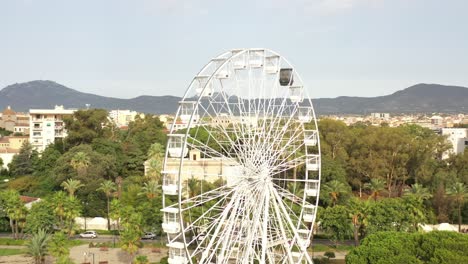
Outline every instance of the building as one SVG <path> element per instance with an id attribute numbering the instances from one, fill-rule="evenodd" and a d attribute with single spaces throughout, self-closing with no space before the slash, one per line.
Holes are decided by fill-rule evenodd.
<path id="1" fill-rule="evenodd" d="M 71 116 L 76 110 L 66 109 L 62 106 L 55 106 L 55 109 L 31 109 L 30 112 L 30 137 L 29 135 L 30 142 L 35 149 L 41 152 L 50 144 L 54 143 L 56 139 L 66 137 L 67 133 L 64 126 L 63 118 L 67 116 Z"/>
<path id="2" fill-rule="evenodd" d="M 452 148 L 448 152 L 444 153 L 443 158 L 447 158 L 451 154 L 458 154 L 464 152 L 465 149 L 468 145 L 468 128 L 442 128 L 442 135 L 447 136 L 448 141 L 452 144 Z"/>
<path id="3" fill-rule="evenodd" d="M 388 113 L 371 113 L 371 117 L 373 118 L 382 119 L 388 119 L 390 118 L 390 114 Z"/>
<path id="4" fill-rule="evenodd" d="M 10 106 L 7 106 L 0 114 L 0 128 L 16 133 L 21 133 L 25 135 L 29 133 L 29 116 L 28 114 L 20 113 L 15 112 Z"/>
<path id="5" fill-rule="evenodd" d="M 18 154 L 20 149 L 24 143 L 28 141 L 29 137 L 27 136 L 9 136 L 5 137 L 0 137 L 0 158 L 2 159 L 3 163 L 3 167 L 6 169 L 8 165 L 12 160 L 14 155 Z"/>
<path id="6" fill-rule="evenodd" d="M 118 127 L 121 127 L 128 126 L 129 123 L 135 120 L 135 117 L 140 114 L 135 111 L 127 110 L 112 110 L 109 112 L 109 116 Z"/>

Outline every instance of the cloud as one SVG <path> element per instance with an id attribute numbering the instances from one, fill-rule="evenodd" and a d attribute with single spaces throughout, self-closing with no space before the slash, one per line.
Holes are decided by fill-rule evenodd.
<path id="1" fill-rule="evenodd" d="M 341 13 L 349 11 L 356 8 L 363 7 L 373 7 L 381 5 L 385 0 L 292 0 L 288 1 L 282 0 L 275 0 L 270 3 L 272 3 L 272 7 L 276 8 L 280 8 L 284 10 L 289 10 L 295 13 L 304 13 L 312 15 L 332 15 Z"/>
<path id="2" fill-rule="evenodd" d="M 188 13 L 198 15 L 206 15 L 208 12 L 207 6 L 210 0 L 143 0 L 143 5 L 146 10 L 150 12 L 156 12 L 162 14 L 166 14 L 170 15 L 175 14 L 184 14 Z"/>

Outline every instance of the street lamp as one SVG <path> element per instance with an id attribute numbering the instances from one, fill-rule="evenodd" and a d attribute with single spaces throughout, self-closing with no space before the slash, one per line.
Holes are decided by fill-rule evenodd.
<path id="1" fill-rule="evenodd" d="M 85 232 L 87 231 L 87 223 L 86 216 L 85 212 L 88 204 L 88 202 L 82 202 L 84 208 L 83 209 L 84 226 Z"/>
<path id="2" fill-rule="evenodd" d="M 93 262 L 92 263 L 94 264 L 95 263 L 94 258 L 95 260 L 94 256 L 95 254 L 91 252 L 84 252 L 84 256 L 85 258 L 90 255 L 92 255 L 92 258 Z"/>

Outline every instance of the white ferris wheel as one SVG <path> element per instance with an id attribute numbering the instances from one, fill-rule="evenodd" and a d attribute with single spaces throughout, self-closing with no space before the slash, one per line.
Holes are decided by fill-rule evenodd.
<path id="1" fill-rule="evenodd" d="M 312 263 L 308 250 L 316 215 L 320 186 L 320 144 L 314 109 L 298 73 L 288 61 L 276 52 L 266 49 L 236 49 L 224 53 L 209 61 L 193 79 L 180 103 L 169 134 L 163 169 L 163 231 L 168 235 L 169 263 Z"/>

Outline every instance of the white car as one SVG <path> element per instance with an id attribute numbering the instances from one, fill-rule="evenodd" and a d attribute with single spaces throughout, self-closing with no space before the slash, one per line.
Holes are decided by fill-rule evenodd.
<path id="1" fill-rule="evenodd" d="M 80 234 L 79 236 L 82 238 L 97 238 L 98 236 L 97 232 L 95 231 L 87 231 L 85 232 Z"/>
<path id="2" fill-rule="evenodd" d="M 150 232 L 146 232 L 142 237 L 142 239 L 155 239 L 156 237 L 156 235 L 154 233 Z"/>

